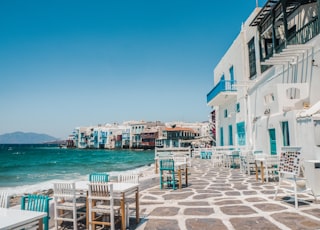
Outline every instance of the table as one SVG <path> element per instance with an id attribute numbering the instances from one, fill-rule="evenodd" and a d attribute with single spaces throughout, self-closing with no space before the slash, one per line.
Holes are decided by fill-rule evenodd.
<path id="1" fill-rule="evenodd" d="M 269 179 L 273 176 L 277 175 L 278 167 L 279 163 L 279 159 L 277 155 L 265 155 L 263 156 L 256 156 L 255 160 L 256 176 L 256 180 L 258 180 L 259 176 L 258 177 L 259 170 L 259 166 L 260 168 L 262 184 L 266 178 L 266 182 L 269 182 Z"/>
<path id="2" fill-rule="evenodd" d="M 125 196 L 131 193 L 135 193 L 136 209 L 136 222 L 139 223 L 139 184 L 133 183 L 128 183 L 120 182 L 122 183 L 112 182 L 108 182 L 108 184 L 113 184 L 113 192 L 115 197 L 119 196 L 120 198 L 121 218 L 122 229 L 125 230 L 126 228 L 126 218 L 125 213 L 126 215 L 125 206 Z M 82 191 L 87 191 L 88 189 L 88 183 L 90 182 L 83 183 L 79 182 L 77 183 L 76 184 L 76 188 Z M 88 214 L 87 216 L 87 224 L 88 222 Z"/>
<path id="3" fill-rule="evenodd" d="M 121 198 L 120 202 L 122 217 L 121 223 L 122 225 L 122 230 L 124 230 L 126 229 L 125 202 L 125 198 L 126 194 L 135 193 L 136 209 L 136 222 L 139 223 L 139 184 L 131 183 L 114 183 L 110 182 L 113 184 L 113 192 L 116 194 L 120 194 L 120 198 Z"/>
<path id="4" fill-rule="evenodd" d="M 178 162 L 174 164 L 175 168 L 177 168 L 179 183 L 179 189 L 183 188 L 182 187 L 182 170 L 186 171 L 185 172 L 185 183 L 187 187 L 188 185 L 188 171 L 187 162 Z"/>
<path id="5" fill-rule="evenodd" d="M 226 153 L 225 153 L 228 159 L 227 165 L 228 163 L 228 167 L 232 168 L 236 168 L 237 166 L 235 159 L 237 158 L 240 159 L 240 155 L 238 151 L 232 150 L 228 150 L 230 151 L 226 151 Z"/>
<path id="6" fill-rule="evenodd" d="M 40 212 L 24 210 L 5 208 L 0 208 L 0 229 L 6 230 L 24 226 L 32 223 L 36 221 L 40 222 L 39 223 L 39 230 L 43 230 L 43 220 L 42 222 L 43 217 L 47 216 L 47 212 Z"/>

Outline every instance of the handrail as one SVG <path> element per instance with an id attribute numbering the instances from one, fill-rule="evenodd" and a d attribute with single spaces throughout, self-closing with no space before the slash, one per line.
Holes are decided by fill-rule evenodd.
<path id="1" fill-rule="evenodd" d="M 307 23 L 307 24 L 297 31 L 291 35 L 288 39 L 288 45 L 297 44 L 304 44 L 310 40 L 314 37 L 319 34 L 319 28 L 318 17 L 316 17 L 311 21 Z"/>

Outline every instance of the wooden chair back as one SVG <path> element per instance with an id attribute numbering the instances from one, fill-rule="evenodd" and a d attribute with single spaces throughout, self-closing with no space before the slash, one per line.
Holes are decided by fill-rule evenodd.
<path id="1" fill-rule="evenodd" d="M 21 210 L 26 210 L 42 212 L 46 212 L 47 214 L 47 216 L 43 218 L 43 221 L 44 229 L 47 230 L 49 229 L 49 218 L 50 220 L 49 213 L 49 200 L 51 200 L 52 199 L 45 195 L 41 195 L 29 194 L 25 196 L 22 196 L 21 199 Z"/>
<path id="2" fill-rule="evenodd" d="M 138 184 L 139 182 L 139 175 L 134 173 L 125 173 L 123 174 L 119 174 L 118 177 L 118 182 L 134 183 Z"/>
<path id="3" fill-rule="evenodd" d="M 98 172 L 94 173 L 91 173 L 89 176 L 89 181 L 92 182 L 109 182 L 109 174 L 101 172 L 102 173 L 97 173 Z"/>

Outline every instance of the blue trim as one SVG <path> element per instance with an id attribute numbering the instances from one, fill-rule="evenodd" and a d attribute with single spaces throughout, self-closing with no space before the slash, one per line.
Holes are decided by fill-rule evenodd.
<path id="1" fill-rule="evenodd" d="M 240 122 L 238 123 L 237 124 L 237 133 L 238 141 L 238 145 L 242 146 L 246 145 L 246 137 L 245 122 Z"/>
<path id="2" fill-rule="evenodd" d="M 224 80 L 220 80 L 218 84 L 207 94 L 207 103 L 208 103 L 213 99 L 219 94 L 223 92 L 236 92 L 237 90 L 235 85 L 236 83 L 236 81 Z"/>
<path id="3" fill-rule="evenodd" d="M 269 137 L 270 147 L 270 151 L 271 155 L 276 155 L 277 153 L 276 138 L 276 132 L 274 128 L 273 129 L 269 129 Z"/>
<path id="4" fill-rule="evenodd" d="M 223 127 L 220 127 L 220 146 L 224 146 L 224 138 L 223 131 Z"/>

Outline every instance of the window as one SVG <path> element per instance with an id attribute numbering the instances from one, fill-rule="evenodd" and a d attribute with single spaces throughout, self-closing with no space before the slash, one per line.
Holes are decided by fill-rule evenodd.
<path id="1" fill-rule="evenodd" d="M 234 68 L 232 65 L 229 69 L 230 77 L 230 79 L 233 83 L 234 79 Z"/>
<path id="2" fill-rule="evenodd" d="M 228 112 L 226 108 L 224 111 L 224 117 L 227 118 L 228 116 Z"/>
<path id="3" fill-rule="evenodd" d="M 271 103 L 275 100 L 274 94 L 272 93 L 269 94 L 264 96 L 265 104 L 267 105 Z"/>
<path id="4" fill-rule="evenodd" d="M 239 113 L 240 111 L 240 103 L 237 103 L 236 106 L 236 112 Z"/>
<path id="5" fill-rule="evenodd" d="M 286 91 L 286 97 L 289 99 L 299 99 L 301 98 L 300 94 L 300 90 L 299 88 L 295 88 L 291 87 L 293 88 L 288 88 Z"/>
<path id="6" fill-rule="evenodd" d="M 250 75 L 250 79 L 253 79 L 255 77 L 256 73 L 256 59 L 255 50 L 254 37 L 253 37 L 248 44 L 249 58 L 249 63 Z"/>
<path id="7" fill-rule="evenodd" d="M 281 124 L 283 139 L 283 146 L 290 146 L 289 130 L 289 128 L 288 121 L 284 121 L 286 122 L 282 122 Z"/>
<path id="8" fill-rule="evenodd" d="M 224 81 L 225 79 L 225 78 L 224 74 L 223 74 L 220 79 L 220 81 Z"/>

